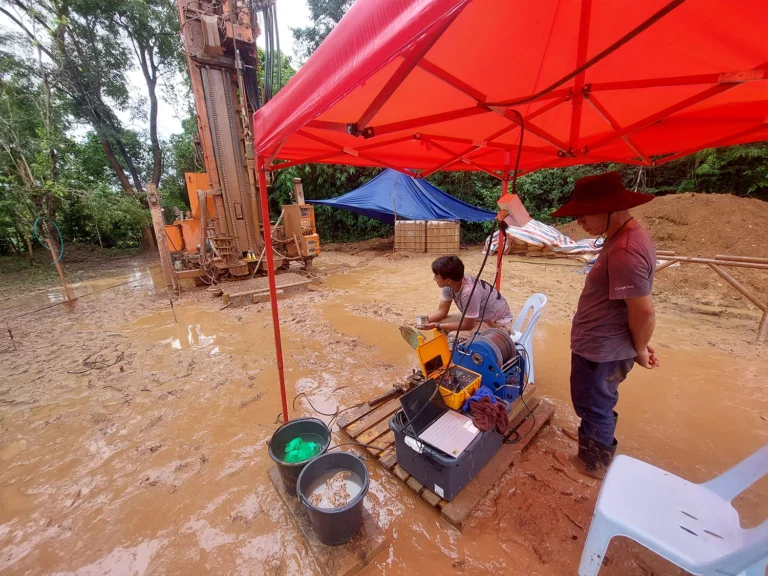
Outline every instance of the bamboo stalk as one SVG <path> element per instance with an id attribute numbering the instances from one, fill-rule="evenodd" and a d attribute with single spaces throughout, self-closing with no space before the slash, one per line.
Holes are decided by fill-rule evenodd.
<path id="1" fill-rule="evenodd" d="M 764 264 L 768 264 L 768 258 L 763 258 L 748 256 L 735 256 L 723 254 L 716 254 L 714 259 L 721 260 L 727 260 L 739 262 L 744 262 Z"/>
<path id="2" fill-rule="evenodd" d="M 709 266 L 716 272 L 753 303 L 757 307 L 764 312 L 768 309 L 768 306 L 760 301 L 756 296 L 718 265 L 710 263 Z"/>
<path id="3" fill-rule="evenodd" d="M 768 264 L 745 262 L 726 260 L 721 260 L 710 258 L 691 257 L 681 256 L 674 256 L 673 259 L 680 262 L 685 263 L 716 264 L 722 266 L 727 266 L 747 268 L 762 269 L 768 270 Z"/>

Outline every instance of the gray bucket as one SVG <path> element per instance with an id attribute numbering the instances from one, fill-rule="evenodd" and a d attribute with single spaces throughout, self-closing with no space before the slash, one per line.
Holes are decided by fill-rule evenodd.
<path id="1" fill-rule="evenodd" d="M 345 452 L 330 452 L 316 457 L 307 464 L 301 472 L 297 480 L 296 489 L 299 500 L 306 508 L 312 524 L 313 530 L 321 542 L 330 546 L 335 546 L 347 543 L 359 532 L 362 522 L 362 516 L 364 499 L 369 487 L 370 480 L 368 471 L 362 459 L 353 454 Z M 313 506 L 308 500 L 308 489 L 317 478 L 323 474 L 336 469 L 349 470 L 355 473 L 362 482 L 361 491 L 344 506 L 336 509 L 320 508 Z"/>
<path id="2" fill-rule="evenodd" d="M 319 437 L 315 439 L 322 447 L 320 454 L 325 453 L 329 446 L 331 438 L 329 430 L 324 422 L 315 418 L 299 418 L 290 421 L 279 427 L 273 434 L 269 444 L 269 455 L 276 463 L 287 492 L 292 496 L 296 496 L 296 481 L 304 467 L 311 459 L 289 464 L 283 460 L 287 443 L 299 435 L 303 436 L 312 435 Z"/>

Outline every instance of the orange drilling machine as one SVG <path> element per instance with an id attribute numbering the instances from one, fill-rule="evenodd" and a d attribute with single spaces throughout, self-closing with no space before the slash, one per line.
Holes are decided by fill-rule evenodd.
<path id="1" fill-rule="evenodd" d="M 291 261 L 310 262 L 320 251 L 313 206 L 304 204 L 301 182 L 294 182 L 294 204 L 285 205 L 269 239 L 265 240 L 258 197 L 250 119 L 254 113 L 281 85 L 279 43 L 275 54 L 274 45 L 277 29 L 274 1 L 244 0 L 178 0 L 179 15 L 196 113 L 198 133 L 195 143 L 206 167 L 206 173 L 186 173 L 186 181 L 191 211 L 178 216 L 175 222 L 165 225 L 167 244 L 176 271 L 186 271 L 183 276 L 199 276 L 204 282 L 250 277 L 266 267 L 265 250 L 271 247 L 277 267 L 287 268 Z M 258 19 L 264 24 L 266 42 L 264 83 L 260 82 L 258 55 L 255 42 L 261 31 Z"/>

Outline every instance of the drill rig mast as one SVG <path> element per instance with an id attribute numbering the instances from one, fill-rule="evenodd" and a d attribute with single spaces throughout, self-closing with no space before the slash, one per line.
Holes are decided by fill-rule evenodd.
<path id="1" fill-rule="evenodd" d="M 319 253 L 319 243 L 314 226 L 314 214 L 311 206 L 292 207 L 283 214 L 285 225 L 277 227 L 271 239 L 264 239 L 262 215 L 257 201 L 258 193 L 250 119 L 263 100 L 260 88 L 258 55 L 255 42 L 260 32 L 256 16 L 260 10 L 271 28 L 270 14 L 274 14 L 274 0 L 177 0 L 189 74 L 195 105 L 200 150 L 206 167 L 206 174 L 188 173 L 186 179 L 192 213 L 165 227 L 169 248 L 179 269 L 202 268 L 201 277 L 219 280 L 229 277 L 249 277 L 263 267 L 265 250 L 272 247 L 276 265 L 286 267 L 291 260 L 310 260 Z M 310 240 L 285 234 L 289 227 Z"/>

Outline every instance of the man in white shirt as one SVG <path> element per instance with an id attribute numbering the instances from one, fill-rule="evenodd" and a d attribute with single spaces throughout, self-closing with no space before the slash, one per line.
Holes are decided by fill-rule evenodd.
<path id="1" fill-rule="evenodd" d="M 428 324 L 419 327 L 425 329 L 436 328 L 445 332 L 475 330 L 480 322 L 482 330 L 489 327 L 502 329 L 509 332 L 512 324 L 513 316 L 505 299 L 493 286 L 486 282 L 464 273 L 464 263 L 456 256 L 441 256 L 432 263 L 432 269 L 436 283 L 442 289 L 441 300 L 438 310 L 428 315 Z M 452 301 L 456 303 L 458 310 L 465 315 L 459 327 L 459 320 L 441 322 L 448 316 Z"/>

